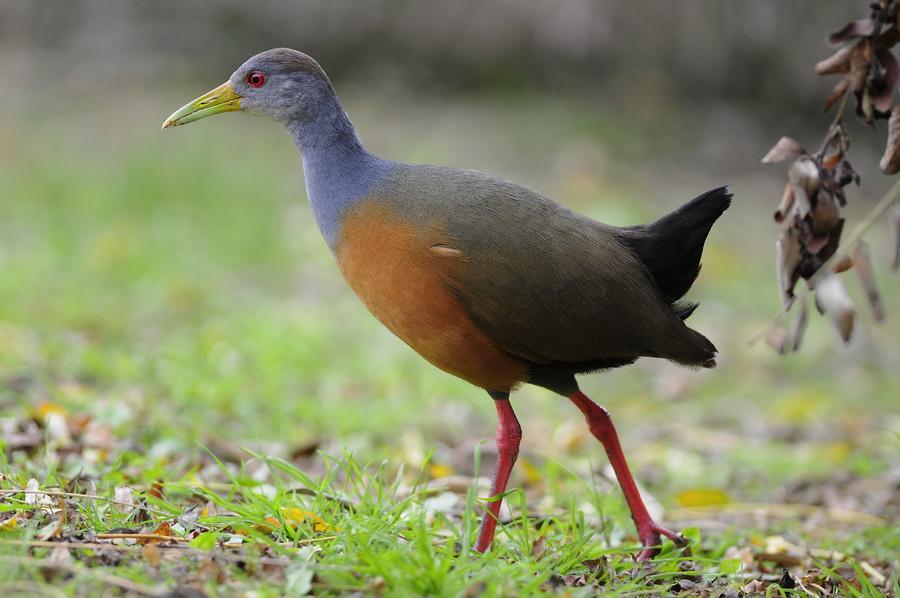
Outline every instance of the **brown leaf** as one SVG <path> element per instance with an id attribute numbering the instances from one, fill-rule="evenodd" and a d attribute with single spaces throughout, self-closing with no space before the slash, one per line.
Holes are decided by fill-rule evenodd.
<path id="1" fill-rule="evenodd" d="M 810 199 L 816 196 L 821 185 L 821 180 L 819 174 L 819 168 L 813 159 L 807 156 L 802 156 L 794 161 L 791 165 L 788 172 L 789 180 L 796 185 L 802 188 L 803 193 L 797 193 L 795 190 L 795 198 L 794 207 L 801 218 L 805 218 L 811 210 Z"/>
<path id="2" fill-rule="evenodd" d="M 823 261 L 829 259 L 838 249 L 845 220 L 842 217 L 831 230 L 830 237 L 827 244 L 819 253 L 817 257 Z M 815 267 L 818 268 L 820 264 Z"/>
<path id="3" fill-rule="evenodd" d="M 795 196 L 794 185 L 789 181 L 785 186 L 782 198 L 774 214 L 774 218 L 777 223 L 782 223 L 786 214 L 793 204 Z"/>
<path id="4" fill-rule="evenodd" d="M 148 491 L 148 495 L 161 500 L 164 498 L 163 491 L 163 484 L 161 481 L 152 483 Z"/>
<path id="5" fill-rule="evenodd" d="M 884 48 L 880 48 L 877 53 L 878 59 L 884 70 L 883 74 L 878 80 L 877 85 L 873 82 L 873 94 L 872 98 L 875 109 L 882 113 L 886 113 L 890 111 L 893 104 L 894 96 L 898 81 L 900 78 L 900 67 L 896 58 L 890 50 Z"/>
<path id="6" fill-rule="evenodd" d="M 872 96 L 868 87 L 864 87 L 858 101 L 856 113 L 858 117 L 864 122 L 871 125 L 874 119 L 875 113 L 874 103 Z"/>
<path id="7" fill-rule="evenodd" d="M 840 162 L 843 156 L 842 152 L 838 151 L 839 152 L 833 152 L 828 154 L 822 158 L 822 167 L 829 170 L 833 170 Z"/>
<path id="8" fill-rule="evenodd" d="M 795 228 L 790 226 L 782 229 L 782 233 L 776 243 L 776 269 L 784 308 L 788 309 L 794 301 L 793 289 L 799 277 L 798 267 L 801 260 L 799 234 Z"/>
<path id="9" fill-rule="evenodd" d="M 762 159 L 762 163 L 768 164 L 780 162 L 789 159 L 795 159 L 803 155 L 807 155 L 808 153 L 799 142 L 787 136 L 783 136 L 777 142 Z"/>
<path id="10" fill-rule="evenodd" d="M 855 314 L 853 303 L 839 277 L 830 273 L 816 283 L 815 292 L 815 302 L 818 310 L 829 318 L 845 343 L 849 341 L 853 333 Z"/>
<path id="11" fill-rule="evenodd" d="M 839 166 L 836 176 L 836 183 L 841 187 L 845 186 L 854 181 L 858 186 L 860 182 L 860 177 L 855 171 L 849 161 L 843 160 Z M 838 198 L 842 207 L 847 204 L 842 192 L 838 196 Z"/>
<path id="12" fill-rule="evenodd" d="M 837 51 L 831 56 L 817 63 L 815 67 L 815 71 L 817 75 L 822 76 L 833 74 L 849 73 L 850 69 L 850 64 L 851 56 L 854 50 L 855 46 L 845 46 Z"/>
<path id="13" fill-rule="evenodd" d="M 831 33 L 828 37 L 828 44 L 836 47 L 841 45 L 850 39 L 872 35 L 874 31 L 874 21 L 870 18 L 866 18 L 848 23 L 843 27 Z"/>
<path id="14" fill-rule="evenodd" d="M 884 173 L 889 175 L 896 174 L 900 169 L 900 106 L 896 106 L 891 110 L 891 114 L 888 124 L 888 136 L 885 151 L 880 161 L 879 166 Z"/>
<path id="15" fill-rule="evenodd" d="M 837 227 L 841 217 L 841 211 L 836 199 L 823 190 L 818 194 L 813 211 L 810 213 L 811 225 L 811 230 L 816 241 L 821 241 L 821 245 L 811 244 L 807 247 L 811 253 L 816 254 L 825 246 L 830 238 L 832 231 Z"/>
<path id="16" fill-rule="evenodd" d="M 166 522 L 163 522 L 151 533 L 162 536 L 172 536 L 170 523 Z"/>
<path id="17" fill-rule="evenodd" d="M 863 240 L 857 243 L 852 257 L 855 268 L 861 284 L 865 292 L 874 314 L 875 319 L 880 322 L 884 321 L 886 317 L 885 308 L 875 280 L 874 271 L 868 246 Z"/>
<path id="18" fill-rule="evenodd" d="M 891 26 L 880 33 L 878 41 L 880 47 L 886 48 L 890 48 L 900 42 L 900 30 L 898 30 L 896 26 Z M 898 18 L 900 18 L 900 11 L 898 11 Z"/>
<path id="19" fill-rule="evenodd" d="M 853 267 L 853 259 L 849 256 L 843 256 L 834 266 L 832 270 L 835 274 L 838 274 L 848 270 Z"/>
<path id="20" fill-rule="evenodd" d="M 855 92 L 858 93 L 865 88 L 870 68 L 871 56 L 870 45 L 868 39 L 862 39 L 858 43 L 851 47 L 852 49 L 849 59 L 849 71 L 848 75 L 850 82 L 850 89 Z"/>

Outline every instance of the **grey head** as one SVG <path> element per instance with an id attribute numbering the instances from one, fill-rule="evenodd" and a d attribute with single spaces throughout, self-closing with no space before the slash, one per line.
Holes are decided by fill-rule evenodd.
<path id="1" fill-rule="evenodd" d="M 290 122 L 314 120 L 326 108 L 330 110 L 333 106 L 334 90 L 324 70 L 313 58 L 299 51 L 286 48 L 276 48 L 258 54 L 250 58 L 233 73 L 229 80 L 234 91 L 242 96 L 241 107 L 246 112 L 267 116 L 287 126 Z"/>
<path id="2" fill-rule="evenodd" d="M 317 120 L 345 116 L 338 102 L 331 84 L 325 72 L 313 58 L 294 49 L 277 48 L 262 52 L 250 58 L 233 73 L 228 81 L 178 110 L 165 121 L 163 128 L 185 124 L 216 114 L 240 110 L 269 117 L 289 127 Z"/>

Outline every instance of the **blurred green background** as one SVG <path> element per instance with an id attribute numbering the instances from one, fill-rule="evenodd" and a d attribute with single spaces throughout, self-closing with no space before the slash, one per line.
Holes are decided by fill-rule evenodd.
<path id="1" fill-rule="evenodd" d="M 678 493 L 703 486 L 722 489 L 736 501 L 794 500 L 848 507 L 897 518 L 898 500 L 873 504 L 865 487 L 849 483 L 900 468 L 900 283 L 887 267 L 892 239 L 887 221 L 868 233 L 890 318 L 876 326 L 851 273 L 845 275 L 858 307 L 857 334 L 845 348 L 824 320 L 814 318 L 801 353 L 782 358 L 750 337 L 778 311 L 772 213 L 781 195 L 785 169 L 760 165 L 761 157 L 783 133 L 816 148 L 831 118 L 820 110 L 832 82 L 815 77 L 812 65 L 827 54 L 826 32 L 865 13 L 865 2 L 689 0 L 681 1 L 405 1 L 117 2 L 0 0 L 0 415 L 9 421 L 47 401 L 106 422 L 141 451 L 171 458 L 220 441 L 286 455 L 304 445 L 415 464 L 433 446 L 439 463 L 467 463 L 473 442 L 493 438 L 494 410 L 485 393 L 432 368 L 371 318 L 346 287 L 312 221 L 296 149 L 275 123 L 236 114 L 161 133 L 160 124 L 174 109 L 223 81 L 247 56 L 270 47 L 289 46 L 309 52 L 326 68 L 369 150 L 388 158 L 485 170 L 526 184 L 586 214 L 617 225 L 649 221 L 714 185 L 731 183 L 737 200 L 713 230 L 691 298 L 702 304 L 690 322 L 719 345 L 720 368 L 696 373 L 652 360 L 584 380 L 585 390 L 612 411 L 637 474 L 669 509 L 679 506 Z M 579 415 L 565 400 L 527 387 L 514 397 L 532 460 L 603 466 L 599 447 L 584 436 Z M 885 133 L 854 123 L 851 159 L 863 177 L 862 188 L 850 190 L 850 229 L 893 182 L 876 169 Z M 837 480 L 846 491 L 799 496 L 793 489 Z M 12 466 L 28 457 L 12 452 Z"/>

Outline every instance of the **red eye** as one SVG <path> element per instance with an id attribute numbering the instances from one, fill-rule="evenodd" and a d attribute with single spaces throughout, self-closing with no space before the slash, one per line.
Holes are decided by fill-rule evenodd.
<path id="1" fill-rule="evenodd" d="M 259 71 L 253 71 L 246 76 L 246 82 L 252 87 L 257 88 L 262 87 L 266 82 L 266 76 L 263 72 Z"/>

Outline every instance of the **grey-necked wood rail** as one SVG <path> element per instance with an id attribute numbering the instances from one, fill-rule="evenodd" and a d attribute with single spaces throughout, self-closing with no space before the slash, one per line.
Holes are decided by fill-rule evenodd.
<path id="1" fill-rule="evenodd" d="M 569 398 L 583 414 L 592 434 L 602 443 L 624 493 L 643 546 L 638 559 L 654 556 L 663 535 L 681 544 L 681 536 L 658 525 L 648 513 L 628 467 L 609 413 L 581 392 L 574 376 L 631 364 L 640 357 L 662 358 L 690 367 L 715 367 L 716 348 L 708 339 L 683 323 L 697 305 L 678 302 L 698 275 L 703 246 L 711 226 L 730 204 L 732 192 L 726 187 L 708 191 L 652 224 L 618 228 L 584 217 L 527 188 L 481 172 L 390 161 L 375 156 L 363 147 L 325 72 L 313 58 L 292 49 L 273 49 L 252 57 L 232 74 L 227 82 L 175 112 L 164 122 L 163 128 L 189 123 L 218 113 L 239 110 L 269 116 L 287 128 L 301 153 L 308 195 L 317 223 L 347 282 L 372 313 L 397 336 L 435 366 L 488 391 L 500 416 L 496 431 L 498 458 L 491 490 L 493 496 L 504 494 L 523 434 L 509 400 L 510 392 L 523 383 L 541 386 Z M 489 502 L 475 546 L 480 552 L 490 548 L 501 501 Z"/>

